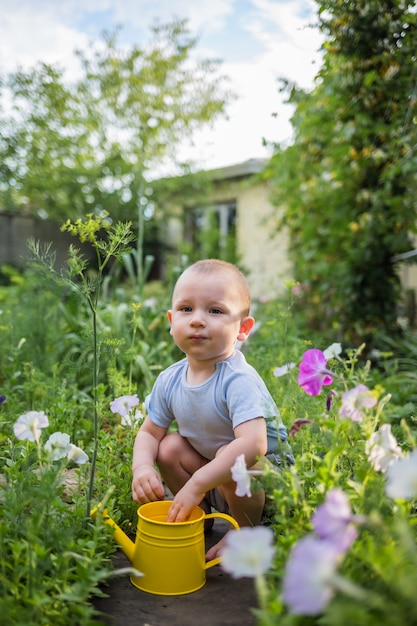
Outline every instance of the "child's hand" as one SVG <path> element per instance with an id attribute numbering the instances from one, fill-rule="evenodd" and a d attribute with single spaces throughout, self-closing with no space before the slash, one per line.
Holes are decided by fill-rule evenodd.
<path id="1" fill-rule="evenodd" d="M 160 475 L 153 466 L 147 465 L 142 465 L 134 469 L 132 484 L 132 497 L 134 501 L 140 504 L 164 499 L 165 492 Z"/>
<path id="2" fill-rule="evenodd" d="M 173 503 L 169 511 L 167 519 L 168 522 L 179 522 L 186 521 L 189 517 L 192 511 L 201 501 L 205 495 L 204 491 L 201 493 L 193 490 L 189 482 L 179 491 L 178 491 L 174 498 Z"/>

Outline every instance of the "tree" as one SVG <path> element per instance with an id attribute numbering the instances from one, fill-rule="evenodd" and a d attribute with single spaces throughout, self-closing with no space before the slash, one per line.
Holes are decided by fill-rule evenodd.
<path id="1" fill-rule="evenodd" d="M 416 230 L 417 130 L 415 115 L 417 96 L 417 36 L 415 3 L 404 0 L 326 0 L 317 2 L 319 25 L 325 36 L 323 66 L 317 75 L 314 89 L 309 94 L 298 90 L 295 85 L 283 85 L 289 92 L 289 101 L 296 107 L 292 121 L 295 133 L 294 144 L 285 150 L 277 149 L 267 172 L 275 181 L 274 201 L 286 207 L 285 222 L 290 231 L 291 251 L 296 277 L 305 288 L 304 305 L 317 327 L 326 328 L 335 323 L 344 338 L 356 343 L 365 340 L 370 346 L 378 331 L 386 332 L 395 329 L 401 292 L 394 256 L 413 247 L 410 237 Z"/>
<path id="2" fill-rule="evenodd" d="M 73 219 L 106 210 L 114 221 L 136 220 L 139 205 L 146 219 L 152 217 L 152 187 L 147 181 L 155 168 L 169 157 L 174 158 L 179 141 L 192 137 L 195 128 L 212 121 L 224 112 L 226 101 L 230 96 L 225 86 L 225 79 L 218 74 L 219 62 L 214 60 L 193 60 L 192 54 L 197 40 L 191 36 L 184 21 L 153 27 L 151 41 L 142 47 L 134 46 L 128 50 L 118 45 L 118 33 L 105 34 L 101 43 L 91 46 L 87 52 L 77 51 L 81 64 L 81 76 L 72 83 L 67 83 L 62 69 L 41 63 L 29 72 L 19 70 L 9 75 L 5 82 L 13 108 L 7 116 L 4 110 L 0 122 L 0 205 L 10 211 L 46 216 L 58 221 Z"/>

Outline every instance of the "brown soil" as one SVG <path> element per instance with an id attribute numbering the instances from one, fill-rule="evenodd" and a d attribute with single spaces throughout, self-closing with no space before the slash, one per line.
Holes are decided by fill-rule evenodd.
<path id="1" fill-rule="evenodd" d="M 190 594 L 178 596 L 165 596 L 150 594 L 142 591 L 131 585 L 128 574 L 114 578 L 104 590 L 108 597 L 95 599 L 94 604 L 95 608 L 102 613 L 101 621 L 108 626 L 211 626 L 215 625 L 228 626 L 255 626 L 257 622 L 252 609 L 257 607 L 257 600 L 254 588 L 254 581 L 248 578 L 234 579 L 224 572 L 219 565 L 206 570 L 206 583 L 202 589 Z M 222 520 L 216 519 L 213 529 L 206 537 L 207 548 L 217 542 L 231 526 Z M 118 551 L 114 558 L 115 569 L 130 565 L 122 552 Z"/>

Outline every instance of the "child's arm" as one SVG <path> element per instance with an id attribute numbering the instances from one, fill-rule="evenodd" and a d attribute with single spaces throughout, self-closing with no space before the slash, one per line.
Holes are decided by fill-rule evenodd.
<path id="1" fill-rule="evenodd" d="M 262 416 L 243 423 L 235 428 L 235 439 L 219 450 L 215 458 L 196 471 L 176 495 L 168 516 L 168 522 L 184 521 L 194 507 L 199 504 L 205 493 L 221 484 L 231 482 L 231 468 L 240 454 L 244 454 L 247 467 L 251 468 L 256 462 L 258 458 L 265 455 L 267 450 L 266 422 Z"/>
<path id="2" fill-rule="evenodd" d="M 166 429 L 155 425 L 147 416 L 136 437 L 133 451 L 132 470 L 133 477 L 132 484 L 132 497 L 135 502 L 142 504 L 152 501 L 160 500 L 164 498 L 164 490 L 161 478 L 154 465 L 158 453 L 159 443 L 166 433 Z"/>

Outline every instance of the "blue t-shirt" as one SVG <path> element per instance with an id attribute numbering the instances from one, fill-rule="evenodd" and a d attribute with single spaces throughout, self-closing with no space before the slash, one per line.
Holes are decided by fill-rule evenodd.
<path id="1" fill-rule="evenodd" d="M 237 349 L 232 356 L 216 364 L 215 372 L 200 385 L 190 385 L 186 379 L 188 363 L 186 358 L 170 366 L 159 375 L 150 395 L 145 400 L 151 422 L 167 429 L 175 418 L 179 433 L 204 457 L 210 460 L 214 458 L 218 449 L 234 439 L 234 428 L 249 420 L 264 416 L 267 425 L 268 445 L 268 454 L 279 451 L 280 442 L 287 442 L 287 431 L 281 420 L 278 409 L 262 379 L 253 367 L 247 363 L 243 354 Z"/>

